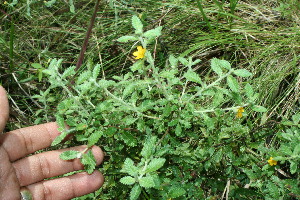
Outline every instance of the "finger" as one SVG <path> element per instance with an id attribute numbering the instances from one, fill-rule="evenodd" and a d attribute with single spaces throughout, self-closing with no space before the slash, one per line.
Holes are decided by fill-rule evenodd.
<path id="1" fill-rule="evenodd" d="M 0 145 L 0 198 L 1 200 L 6 199 L 17 199 L 20 197 L 19 190 L 20 187 L 19 182 L 16 176 L 14 168 L 10 162 L 7 154 Z"/>
<path id="2" fill-rule="evenodd" d="M 28 190 L 32 193 L 33 199 L 45 200 L 46 199 L 52 199 L 67 200 L 87 194 L 93 192 L 98 189 L 103 185 L 104 179 L 103 175 L 99 171 L 95 171 L 89 175 L 85 172 L 61 178 L 49 180 L 27 186 Z"/>
<path id="3" fill-rule="evenodd" d="M 44 180 L 46 178 L 54 177 L 55 176 L 62 175 L 69 172 L 80 170 L 84 168 L 79 159 L 70 160 L 68 161 L 60 159 L 59 156 L 62 152 L 69 150 L 83 151 L 88 147 L 84 145 L 84 146 L 73 147 L 73 148 L 46 152 L 27 157 L 17 161 L 13 165 L 14 167 L 21 186 L 25 186 L 31 184 Z M 92 149 L 93 154 L 95 157 L 98 166 L 102 161 L 104 156 L 102 151 L 98 146 L 93 146 Z"/>
<path id="4" fill-rule="evenodd" d="M 36 151 L 50 146 L 52 142 L 60 133 L 57 129 L 58 129 L 58 125 L 54 122 L 33 126 L 15 130 L 7 133 L 0 139 L 0 144 L 2 143 L 3 147 L 9 155 L 10 161 L 14 161 Z"/>
<path id="5" fill-rule="evenodd" d="M 2 86 L 0 86 L 0 133 L 2 132 L 8 119 L 9 115 L 9 106 L 7 97 L 6 92 Z"/>

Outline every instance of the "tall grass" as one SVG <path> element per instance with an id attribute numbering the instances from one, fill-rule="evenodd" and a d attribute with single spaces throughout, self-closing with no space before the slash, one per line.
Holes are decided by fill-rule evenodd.
<path id="1" fill-rule="evenodd" d="M 202 0 L 192 1 L 179 0 L 173 1 L 120 1 L 110 0 L 101 3 L 87 50 L 84 63 L 101 63 L 107 77 L 120 73 L 124 73 L 132 63 L 131 53 L 133 47 L 124 46 L 116 42 L 116 38 L 129 33 L 130 19 L 131 15 L 138 15 L 142 17 L 145 27 L 149 29 L 160 24 L 164 27 L 164 35 L 158 42 L 158 50 L 161 63 L 164 63 L 164 54 L 170 52 L 176 55 L 190 55 L 203 61 L 196 67 L 198 73 L 206 74 L 209 59 L 213 57 L 228 59 L 233 65 L 247 68 L 254 73 L 254 77 L 248 80 L 261 94 L 259 101 L 271 110 L 269 118 L 291 115 L 294 111 L 299 93 L 299 65 L 300 45 L 299 32 L 300 20 L 298 15 L 299 11 L 299 4 L 293 0 L 280 1 L 276 0 L 259 1 L 255 0 L 245 1 L 232 0 L 228 1 L 206 1 Z M 24 125 L 22 119 L 17 117 L 25 114 L 30 120 L 28 125 L 34 121 L 34 113 L 38 108 L 28 96 L 38 93 L 41 88 L 45 87 L 45 82 L 38 80 L 37 69 L 32 67 L 30 63 L 39 63 L 46 68 L 50 58 L 63 58 L 65 66 L 76 65 L 78 56 L 93 9 L 94 1 L 86 0 L 76 6 L 75 14 L 69 12 L 68 5 L 63 3 L 56 4 L 51 8 L 42 7 L 42 3 L 31 9 L 31 17 L 26 15 L 26 6 L 19 3 L 15 9 L 11 10 L 2 5 L 0 9 L 3 11 L 0 18 L 1 30 L 0 29 L 1 73 L 0 78 L 2 83 L 9 91 L 12 99 L 17 105 L 13 107 L 16 113 L 15 119 Z M 20 86 L 14 80 L 8 81 L 11 73 L 15 73 Z M 89 65 L 84 65 L 82 70 Z M 10 20 L 12 15 L 14 21 Z"/>

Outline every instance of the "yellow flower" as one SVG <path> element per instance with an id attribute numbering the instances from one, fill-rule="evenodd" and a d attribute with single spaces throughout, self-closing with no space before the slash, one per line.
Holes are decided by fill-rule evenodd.
<path id="1" fill-rule="evenodd" d="M 145 57 L 146 48 L 145 50 L 142 46 L 138 46 L 137 49 L 139 50 L 133 53 L 133 54 L 135 57 L 135 59 L 140 59 Z"/>
<path id="2" fill-rule="evenodd" d="M 277 165 L 277 161 L 272 159 L 274 158 L 273 157 L 270 157 L 269 161 L 268 159 L 268 162 L 271 166 L 276 165 Z"/>
<path id="3" fill-rule="evenodd" d="M 237 112 L 236 117 L 238 118 L 242 118 L 243 115 L 241 114 L 244 112 L 244 108 L 242 107 L 240 107 Z"/>
<path id="4" fill-rule="evenodd" d="M 8 4 L 7 1 L 4 1 L 3 5 L 4 3 L 4 5 Z"/>

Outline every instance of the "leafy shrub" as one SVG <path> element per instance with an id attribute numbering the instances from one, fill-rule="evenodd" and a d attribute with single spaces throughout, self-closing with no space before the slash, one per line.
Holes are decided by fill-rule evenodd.
<path id="1" fill-rule="evenodd" d="M 144 32 L 142 23 L 137 16 L 133 16 L 131 21 L 136 33 L 118 38 L 119 42 L 133 42 L 141 44 L 134 53 L 136 61 L 130 68 L 131 72 L 108 79 L 99 76 L 102 66 L 98 64 L 76 76 L 75 66 L 62 70 L 62 60 L 53 59 L 44 73 L 49 74 L 50 88 L 36 97 L 47 106 L 47 99 L 56 88 L 62 88 L 63 99 L 58 99 L 56 119 L 62 133 L 54 140 L 53 145 L 61 143 L 68 134 L 74 135 L 72 144 L 87 144 L 89 148 L 94 145 L 100 145 L 108 155 L 101 169 L 106 176 L 106 183 L 98 192 L 78 199 L 87 199 L 98 195 L 103 199 L 214 199 L 226 197 L 234 199 L 285 199 L 297 197 L 299 193 L 299 125 L 299 115 L 295 117 L 290 128 L 286 129 L 283 122 L 282 132 L 274 133 L 253 130 L 254 123 L 247 119 L 249 113 L 266 112 L 265 108 L 255 104 L 258 94 L 246 80 L 253 74 L 244 69 L 234 69 L 229 62 L 215 58 L 210 61 L 211 70 L 203 78 L 192 69 L 200 60 L 169 55 L 166 64 L 162 67 L 156 66 L 156 60 L 153 51 L 156 38 L 161 35 L 162 26 Z M 95 168 L 95 160 L 88 148 L 83 152 L 70 151 L 62 153 L 61 158 L 67 160 L 80 158 L 90 174 Z M 266 147 L 266 138 L 277 138 Z M 281 166 L 290 167 L 283 170 Z"/>

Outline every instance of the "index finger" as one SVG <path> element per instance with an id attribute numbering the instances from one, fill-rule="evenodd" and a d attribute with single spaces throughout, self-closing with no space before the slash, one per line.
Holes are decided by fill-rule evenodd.
<path id="1" fill-rule="evenodd" d="M 0 138 L 0 145 L 2 142 L 2 146 L 8 154 L 10 161 L 12 162 L 38 150 L 40 150 L 50 146 L 52 142 L 60 133 L 57 129 L 59 128 L 55 122 L 52 122 L 44 124 L 18 129 L 7 133 Z"/>

